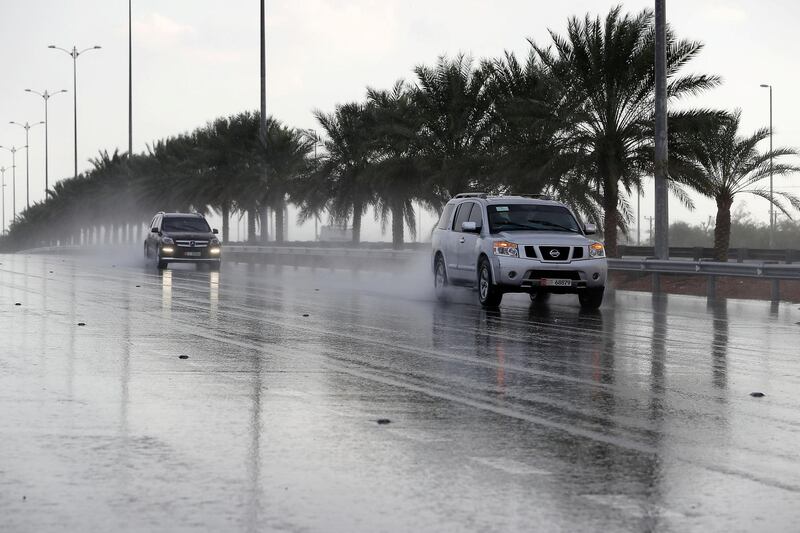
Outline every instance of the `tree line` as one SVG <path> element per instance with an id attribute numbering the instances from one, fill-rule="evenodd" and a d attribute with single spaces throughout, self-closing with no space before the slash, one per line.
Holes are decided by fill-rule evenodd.
<path id="1" fill-rule="evenodd" d="M 414 201 L 436 212 L 458 192 L 547 194 L 568 204 L 582 217 L 601 226 L 608 254 L 616 256 L 619 231 L 626 233 L 634 215 L 629 200 L 652 174 L 654 154 L 654 24 L 652 10 L 628 15 L 618 6 L 603 16 L 570 18 L 564 35 L 551 30 L 545 44 L 530 39 L 527 55 L 509 54 L 477 62 L 462 55 L 415 67 L 411 81 L 399 81 L 388 89 L 368 88 L 364 100 L 337 105 L 331 112 L 314 111 L 322 136 L 288 126 L 269 116 L 266 131 L 259 130 L 259 113 L 247 112 L 216 120 L 192 132 L 154 142 L 143 154 L 102 153 L 92 161 L 92 169 L 76 178 L 59 181 L 44 200 L 21 213 L 11 225 L 5 246 L 18 249 L 56 238 L 65 241 L 90 228 L 142 225 L 156 210 L 218 212 L 223 220 L 223 240 L 229 238 L 228 221 L 233 213 L 247 213 L 249 240 L 256 240 L 257 224 L 266 229 L 268 209 L 275 213 L 276 240 L 281 241 L 285 203 L 298 205 L 300 222 L 319 216 L 338 224 L 352 224 L 354 242 L 359 242 L 363 217 L 371 206 L 382 224 L 391 223 L 393 246 L 402 247 L 406 225 L 413 234 L 416 227 Z M 715 249 L 719 259 L 727 258 L 734 195 L 750 193 L 772 201 L 785 214 L 800 206 L 798 198 L 784 192 L 771 197 L 761 184 L 770 171 L 777 176 L 797 171 L 794 149 L 759 150 L 758 146 L 770 132 L 763 128 L 748 136 L 739 133 L 740 112 L 692 108 L 684 100 L 721 84 L 719 76 L 682 72 L 704 47 L 699 41 L 680 39 L 668 30 L 667 45 L 668 96 L 674 109 L 669 116 L 670 190 L 677 199 L 692 209 L 692 191 L 716 200 Z"/>

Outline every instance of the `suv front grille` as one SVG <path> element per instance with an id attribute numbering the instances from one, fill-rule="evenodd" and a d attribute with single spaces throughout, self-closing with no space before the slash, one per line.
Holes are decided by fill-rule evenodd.
<path id="1" fill-rule="evenodd" d="M 584 251 L 583 247 L 574 247 L 573 250 L 573 254 L 572 259 L 582 259 L 584 256 Z"/>
<path id="2" fill-rule="evenodd" d="M 563 246 L 540 246 L 541 258 L 544 261 L 567 261 L 569 258 L 570 247 Z"/>
<path id="3" fill-rule="evenodd" d="M 208 246 L 209 241 L 205 240 L 176 240 L 175 242 L 178 247 L 185 248 L 204 248 Z"/>
<path id="4" fill-rule="evenodd" d="M 537 254 L 534 246 L 528 245 L 529 246 L 524 246 L 525 256 L 528 258 L 537 258 Z"/>

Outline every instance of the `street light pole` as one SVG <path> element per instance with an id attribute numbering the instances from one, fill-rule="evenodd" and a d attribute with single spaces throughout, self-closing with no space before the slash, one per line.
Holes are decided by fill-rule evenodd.
<path id="1" fill-rule="evenodd" d="M 16 164 L 15 155 L 18 149 L 14 145 L 10 148 L 0 145 L 0 148 L 4 149 L 8 151 L 12 154 L 12 216 L 13 214 L 12 221 L 16 218 L 16 206 L 15 202 L 16 196 L 15 188 L 16 180 L 16 173 L 15 175 Z"/>
<path id="2" fill-rule="evenodd" d="M 29 210 L 30 206 L 30 202 L 29 159 L 29 132 L 31 128 L 45 123 L 41 121 L 30 125 L 27 121 L 23 124 L 13 121 L 8 122 L 21 127 L 25 130 L 26 172 L 26 205 Z"/>
<path id="3" fill-rule="evenodd" d="M 769 195 L 770 203 L 770 209 L 769 214 L 770 218 L 769 247 L 774 249 L 774 233 L 775 225 L 773 185 L 773 159 L 772 155 L 773 147 L 773 88 L 771 84 L 761 84 L 761 88 L 769 88 L 769 125 L 770 147 L 770 178 L 769 182 L 770 186 L 770 191 Z"/>
<path id="4" fill-rule="evenodd" d="M 655 255 L 659 259 L 669 259 L 669 250 L 668 231 L 669 227 L 668 206 L 668 182 L 667 97 L 666 25 L 665 0 L 655 0 L 655 170 L 654 174 L 655 182 Z"/>
<path id="5" fill-rule="evenodd" d="M 82 54 L 88 51 L 102 48 L 98 45 L 79 51 L 74 45 L 71 51 L 54 45 L 49 45 L 48 48 L 52 49 L 61 50 L 73 58 L 73 88 L 74 110 L 74 176 L 76 179 L 78 175 L 77 166 L 77 91 L 76 70 L 77 58 Z"/>
<path id="6" fill-rule="evenodd" d="M 45 118 L 44 122 L 45 128 L 45 194 L 44 198 L 47 199 L 49 184 L 48 142 L 48 126 L 49 122 L 48 115 L 48 104 L 49 98 L 57 94 L 66 93 L 66 90 L 59 90 L 53 93 L 50 93 L 46 90 L 42 93 L 29 89 L 25 89 L 25 91 L 39 96 L 44 99 L 45 111 Z"/>
<path id="7" fill-rule="evenodd" d="M 132 157 L 132 15 L 131 0 L 128 1 L 129 12 L 129 54 L 129 103 L 128 108 L 129 114 L 128 137 L 128 157 Z"/>
<path id="8" fill-rule="evenodd" d="M 4 236 L 6 231 L 5 226 L 5 187 L 6 187 L 4 178 L 5 176 L 6 167 L 0 167 L 0 173 L 2 176 L 2 187 L 1 185 L 2 191 L 2 233 Z"/>

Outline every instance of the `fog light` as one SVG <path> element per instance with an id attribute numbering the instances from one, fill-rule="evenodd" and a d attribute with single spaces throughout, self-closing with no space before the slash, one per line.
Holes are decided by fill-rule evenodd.
<path id="1" fill-rule="evenodd" d="M 508 273 L 508 277 L 511 279 L 514 279 L 517 275 L 516 271 L 511 271 Z"/>
<path id="2" fill-rule="evenodd" d="M 172 247 L 162 247 L 161 252 L 162 250 L 162 253 L 170 254 L 174 252 L 174 248 Z"/>
<path id="3" fill-rule="evenodd" d="M 216 255 L 220 254 L 220 248 L 210 248 L 210 252 L 212 255 Z"/>
<path id="4" fill-rule="evenodd" d="M 598 280 L 600 276 L 599 277 L 599 273 L 595 273 L 592 275 L 592 279 L 596 281 L 597 280 Z"/>

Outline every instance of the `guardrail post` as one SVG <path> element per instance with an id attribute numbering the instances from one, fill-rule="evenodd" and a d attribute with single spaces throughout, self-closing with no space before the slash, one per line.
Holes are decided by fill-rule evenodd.
<path id="1" fill-rule="evenodd" d="M 780 299 L 780 279 L 773 279 L 771 289 L 771 302 L 778 302 Z"/>
<path id="2" fill-rule="evenodd" d="M 737 252 L 737 261 L 738 263 L 742 263 L 747 259 L 748 253 L 747 249 L 743 248 L 739 248 Z"/>
<path id="3" fill-rule="evenodd" d="M 716 276 L 710 275 L 707 278 L 707 296 L 708 300 L 716 300 L 717 295 L 716 290 L 717 285 L 716 282 Z"/>
<path id="4" fill-rule="evenodd" d="M 693 248 L 693 260 L 696 262 L 701 260 L 703 255 L 703 249 L 700 247 L 697 247 Z"/>
<path id="5" fill-rule="evenodd" d="M 661 293 L 660 273 L 656 272 L 651 273 L 652 279 L 652 292 L 655 294 Z"/>

